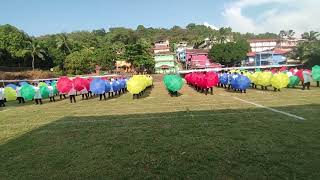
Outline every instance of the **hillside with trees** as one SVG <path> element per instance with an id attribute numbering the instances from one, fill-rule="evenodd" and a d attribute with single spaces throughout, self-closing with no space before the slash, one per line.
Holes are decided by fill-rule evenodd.
<path id="1" fill-rule="evenodd" d="M 234 31 L 230 28 L 222 28 L 218 30 L 214 30 L 207 26 L 191 23 L 184 28 L 176 26 L 169 29 L 161 28 L 147 28 L 141 25 L 134 29 L 119 27 L 107 29 L 99 29 L 91 31 L 77 31 L 69 33 L 63 33 L 46 35 L 38 37 L 33 37 L 11 25 L 0 25 L 0 66 L 13 67 L 29 67 L 33 69 L 42 69 L 46 70 L 53 68 L 55 72 L 62 74 L 78 74 L 89 73 L 94 71 L 95 64 L 101 66 L 103 70 L 113 70 L 115 61 L 120 60 L 127 60 L 132 63 L 135 69 L 152 69 L 154 64 L 152 56 L 152 46 L 155 41 L 166 39 L 170 40 L 170 46 L 174 48 L 174 44 L 183 41 L 187 42 L 196 48 L 204 39 L 208 38 L 216 43 L 209 55 L 219 62 L 226 65 L 237 64 L 240 58 L 245 58 L 244 51 L 248 51 L 247 39 L 258 38 L 281 38 L 282 35 L 289 35 L 287 34 L 275 34 L 271 33 L 259 34 L 254 34 L 250 33 L 242 34 Z M 315 32 L 304 33 L 303 38 L 310 39 L 297 48 L 297 53 L 292 55 L 310 63 L 317 59 L 319 52 L 319 40 L 317 39 L 318 33 Z M 231 38 L 232 42 L 222 43 Z"/>

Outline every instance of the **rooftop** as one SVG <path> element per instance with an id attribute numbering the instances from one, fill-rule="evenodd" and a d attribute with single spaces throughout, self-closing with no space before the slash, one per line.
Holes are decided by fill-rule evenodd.
<path id="1" fill-rule="evenodd" d="M 209 52 L 209 50 L 205 49 L 187 49 L 186 52 L 188 54 L 208 54 Z"/>

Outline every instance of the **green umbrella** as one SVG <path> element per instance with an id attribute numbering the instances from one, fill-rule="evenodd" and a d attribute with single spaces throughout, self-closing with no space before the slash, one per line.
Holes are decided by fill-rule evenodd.
<path id="1" fill-rule="evenodd" d="M 57 81 L 53 81 L 51 84 L 51 85 L 53 88 L 53 94 L 58 94 L 57 83 Z"/>
<path id="2" fill-rule="evenodd" d="M 167 89 L 173 92 L 176 92 L 180 90 L 183 86 L 183 81 L 181 77 L 177 75 L 166 75 L 163 79 L 163 81 Z"/>
<path id="3" fill-rule="evenodd" d="M 49 91 L 48 87 L 43 85 L 44 86 L 40 86 L 40 91 L 42 98 L 48 98 L 49 96 Z"/>
<path id="4" fill-rule="evenodd" d="M 320 81 L 320 66 L 318 65 L 314 65 L 316 66 L 312 67 L 312 76 L 315 81 Z"/>
<path id="5" fill-rule="evenodd" d="M 295 76 L 291 76 L 289 79 L 289 85 L 287 86 L 292 87 L 294 87 L 298 85 L 299 85 L 300 81 L 299 77 Z"/>
<path id="6" fill-rule="evenodd" d="M 23 85 L 20 91 L 23 98 L 27 100 L 32 100 L 34 98 L 35 92 L 34 87 L 28 84 L 24 85 Z"/>

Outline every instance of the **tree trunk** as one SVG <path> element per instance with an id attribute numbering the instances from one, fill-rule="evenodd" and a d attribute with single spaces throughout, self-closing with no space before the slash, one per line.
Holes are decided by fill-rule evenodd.
<path id="1" fill-rule="evenodd" d="M 34 72 L 34 64 L 35 58 L 34 60 L 34 55 L 32 53 L 31 57 L 32 55 L 32 69 Z"/>

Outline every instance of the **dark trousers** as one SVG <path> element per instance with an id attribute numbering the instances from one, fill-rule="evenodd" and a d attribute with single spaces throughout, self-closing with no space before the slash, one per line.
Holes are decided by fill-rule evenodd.
<path id="1" fill-rule="evenodd" d="M 50 98 L 50 102 L 54 101 L 55 103 L 55 97 L 53 95 L 52 97 L 48 97 Z"/>
<path id="2" fill-rule="evenodd" d="M 88 91 L 88 97 L 89 95 L 91 99 L 93 96 L 92 97 L 92 92 L 90 91 Z"/>
<path id="3" fill-rule="evenodd" d="M 106 99 L 106 94 L 104 93 L 105 94 L 100 94 L 100 102 L 102 99 L 102 95 L 104 98 L 105 101 Z"/>
<path id="4" fill-rule="evenodd" d="M 280 89 L 274 88 L 275 93 L 276 91 L 280 91 Z"/>
<path id="5" fill-rule="evenodd" d="M 5 103 L 4 100 L 0 100 L 0 107 L 5 107 Z"/>
<path id="6" fill-rule="evenodd" d="M 86 94 L 82 94 L 82 100 L 84 100 L 84 96 L 87 100 L 89 95 L 87 94 Z"/>
<path id="7" fill-rule="evenodd" d="M 23 97 L 17 97 L 17 99 L 19 103 L 19 104 L 24 103 L 25 103 L 25 101 Z"/>
<path id="8" fill-rule="evenodd" d="M 60 101 L 62 99 L 62 95 L 64 99 L 66 99 L 66 95 L 64 94 L 60 94 Z"/>
<path id="9" fill-rule="evenodd" d="M 306 90 L 305 89 L 306 86 L 309 91 L 310 87 L 310 82 L 306 83 L 304 83 L 303 86 L 302 90 Z"/>
<path id="10" fill-rule="evenodd" d="M 71 103 L 74 103 L 72 102 L 76 103 L 75 95 L 70 95 L 69 98 Z"/>
<path id="11" fill-rule="evenodd" d="M 36 104 L 39 104 L 39 102 L 41 106 L 42 102 L 42 99 L 35 99 Z"/>

